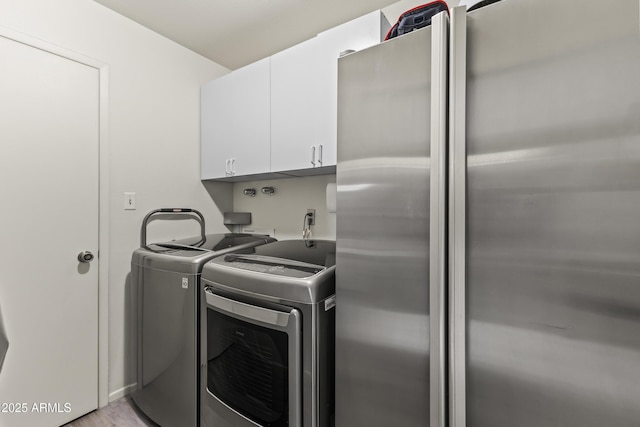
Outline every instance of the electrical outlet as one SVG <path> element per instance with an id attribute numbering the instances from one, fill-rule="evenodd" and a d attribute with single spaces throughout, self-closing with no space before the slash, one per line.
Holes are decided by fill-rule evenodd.
<path id="1" fill-rule="evenodd" d="M 316 210 L 314 209 L 307 209 L 307 215 L 311 217 L 311 219 L 310 223 L 307 224 L 311 225 L 315 225 L 315 218 Z"/>

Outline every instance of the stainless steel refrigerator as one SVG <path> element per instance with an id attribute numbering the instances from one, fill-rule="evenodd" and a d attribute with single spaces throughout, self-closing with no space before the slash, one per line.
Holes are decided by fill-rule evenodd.
<path id="1" fill-rule="evenodd" d="M 336 427 L 408 427 L 434 425 L 445 415 L 445 352 L 445 307 L 444 303 L 445 265 L 445 167 L 448 17 L 441 14 L 432 20 L 433 25 L 339 59 L 338 90 L 337 244 L 336 296 L 339 309 L 336 314 Z"/>
<path id="2" fill-rule="evenodd" d="M 612 4 L 589 0 L 503 0 L 467 14 L 463 8 L 453 8 L 450 20 L 443 16 L 429 27 L 339 59 L 338 164 L 336 307 L 336 426 L 527 427 L 628 427 L 640 425 L 640 3 L 636 0 L 620 0 Z"/>

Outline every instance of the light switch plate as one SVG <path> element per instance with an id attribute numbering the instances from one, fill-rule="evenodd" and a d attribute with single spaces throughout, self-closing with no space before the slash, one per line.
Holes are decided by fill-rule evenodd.
<path id="1" fill-rule="evenodd" d="M 136 208 L 136 193 L 134 192 L 125 192 L 124 195 L 124 209 L 127 210 L 135 210 Z"/>

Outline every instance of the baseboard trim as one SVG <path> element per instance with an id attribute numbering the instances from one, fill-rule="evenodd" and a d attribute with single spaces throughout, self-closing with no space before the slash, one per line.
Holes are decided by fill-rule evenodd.
<path id="1" fill-rule="evenodd" d="M 123 397 L 127 396 L 133 392 L 136 388 L 137 387 L 137 383 L 133 383 L 122 388 L 114 391 L 109 394 L 109 403 L 110 403 Z"/>

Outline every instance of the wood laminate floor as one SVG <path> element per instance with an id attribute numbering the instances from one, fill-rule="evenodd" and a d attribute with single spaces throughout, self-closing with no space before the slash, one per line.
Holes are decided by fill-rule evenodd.
<path id="1" fill-rule="evenodd" d="M 147 418 L 135 405 L 130 398 L 122 398 L 109 404 L 107 407 L 96 410 L 63 426 L 64 427 L 157 427 L 157 425 Z"/>

